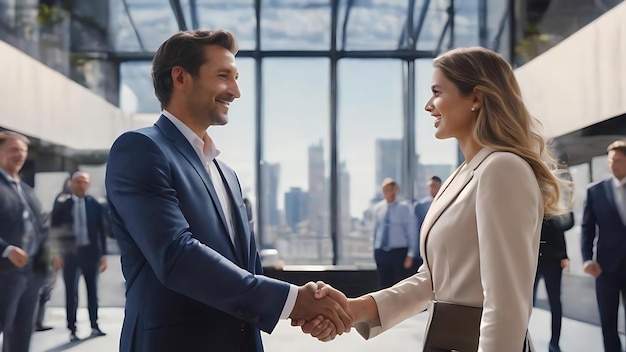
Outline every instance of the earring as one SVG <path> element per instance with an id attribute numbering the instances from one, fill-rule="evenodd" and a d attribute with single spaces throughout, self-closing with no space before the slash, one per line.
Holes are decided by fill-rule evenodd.
<path id="1" fill-rule="evenodd" d="M 472 112 L 476 111 L 476 110 L 473 106 L 471 109 Z"/>

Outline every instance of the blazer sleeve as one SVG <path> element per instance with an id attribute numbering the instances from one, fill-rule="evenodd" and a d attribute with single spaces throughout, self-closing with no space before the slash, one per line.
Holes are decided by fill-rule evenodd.
<path id="1" fill-rule="evenodd" d="M 593 195 L 592 188 L 588 188 L 586 197 L 583 208 L 583 215 L 581 225 L 581 249 L 583 262 L 593 260 L 593 245 L 596 235 L 596 220 L 593 208 Z"/>
<path id="2" fill-rule="evenodd" d="M 378 291 L 370 294 L 374 299 L 376 303 L 380 319 L 367 322 L 355 324 L 355 327 L 361 336 L 366 339 L 370 339 L 395 326 L 401 322 L 423 311 L 427 308 L 428 304 L 433 298 L 431 275 L 426 264 L 423 264 L 416 274 L 400 282 L 389 288 Z"/>
<path id="3" fill-rule="evenodd" d="M 476 192 L 476 213 L 481 281 L 484 299 L 478 352 L 522 350 L 532 309 L 532 292 L 537 263 L 541 221 L 543 217 L 543 199 L 533 171 L 523 159 L 511 153 L 497 153 L 485 160 L 481 168 L 477 169 L 478 183 Z"/>
<path id="4" fill-rule="evenodd" d="M 290 284 L 260 275 L 255 275 L 239 267 L 216 251 L 197 240 L 191 232 L 182 209 L 187 208 L 193 211 L 194 204 L 180 204 L 174 188 L 172 164 L 188 162 L 184 160 L 169 160 L 159 144 L 149 136 L 135 132 L 129 132 L 119 137 L 110 150 L 107 168 L 106 184 L 111 210 L 117 218 L 115 222 L 121 223 L 138 248 L 136 260 L 146 260 L 162 285 L 172 290 L 248 322 L 267 332 L 271 332 L 278 321 L 289 291 Z M 167 139 L 159 143 L 171 143 Z"/>

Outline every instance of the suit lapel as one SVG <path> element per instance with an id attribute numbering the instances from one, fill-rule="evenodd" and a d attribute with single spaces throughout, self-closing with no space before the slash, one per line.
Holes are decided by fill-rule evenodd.
<path id="1" fill-rule="evenodd" d="M 615 187 L 613 182 L 613 178 L 607 178 L 603 183 L 605 190 L 607 201 L 609 205 L 608 206 L 614 213 L 616 218 L 619 219 L 621 223 L 623 223 L 622 218 L 618 209 L 615 197 Z"/>
<path id="2" fill-rule="evenodd" d="M 448 180 L 444 184 L 438 193 L 435 197 L 425 218 L 422 226 L 422 235 L 424 238 L 424 255 L 426 264 L 428 265 L 426 249 L 426 244 L 430 230 L 442 214 L 457 197 L 473 177 L 475 169 L 485 160 L 485 158 L 494 151 L 484 148 L 476 154 L 469 164 L 462 164 Z"/>
<path id="3" fill-rule="evenodd" d="M 162 115 L 155 124 L 164 134 L 167 137 L 172 140 L 176 148 L 191 165 L 203 182 L 210 196 L 216 212 L 218 213 L 224 229 L 224 233 L 228 238 L 228 228 L 226 220 L 215 189 L 206 170 L 194 149 L 193 148 L 185 137 L 171 122 L 167 117 Z M 231 242 L 229 237 L 227 241 Z"/>
<path id="4" fill-rule="evenodd" d="M 230 196 L 233 221 L 235 232 L 236 250 L 246 268 L 249 265 L 248 250 L 250 246 L 250 235 L 246 228 L 247 221 L 243 216 L 241 210 L 243 206 L 243 202 L 240 196 L 241 191 L 240 190 L 238 181 L 234 173 L 232 172 L 219 161 L 216 158 L 215 162 L 219 172 L 222 176 L 226 189 Z"/>

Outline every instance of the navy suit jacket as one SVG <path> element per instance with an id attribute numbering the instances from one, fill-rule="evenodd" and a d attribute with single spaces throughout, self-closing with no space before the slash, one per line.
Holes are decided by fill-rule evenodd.
<path id="1" fill-rule="evenodd" d="M 253 345 L 253 351 L 263 351 L 259 330 L 271 332 L 277 323 L 289 292 L 289 284 L 260 275 L 262 270 L 254 238 L 250 234 L 245 206 L 243 202 L 239 183 L 234 171 L 221 162 L 216 161 L 230 198 L 237 245 L 234 245 L 227 230 L 226 220 L 210 177 L 193 148 L 178 129 L 166 117 L 161 116 L 154 126 L 126 133 L 119 137 L 111 148 L 107 164 L 106 187 L 108 195 L 113 232 L 119 243 L 123 271 L 126 281 L 126 306 L 119 351 L 239 351 L 240 344 Z"/>
<path id="2" fill-rule="evenodd" d="M 0 253 L 1 255 L 9 245 L 14 245 L 23 249 L 23 243 L 24 227 L 23 216 L 24 206 L 17 190 L 1 172 L 0 174 Z M 35 255 L 31 260 L 34 266 L 34 270 L 41 273 L 46 273 L 48 269 L 46 244 L 48 231 L 42 215 L 40 204 L 36 197 L 32 188 L 24 182 L 20 181 L 21 187 L 30 206 L 34 213 L 35 226 L 39 227 L 38 233 L 39 247 Z M 8 258 L 4 258 L 0 255 L 0 272 L 6 272 L 18 269 L 10 262 Z"/>
<path id="3" fill-rule="evenodd" d="M 86 249 L 95 261 L 99 261 L 101 256 L 106 255 L 106 240 L 103 209 L 100 203 L 93 196 L 85 195 L 85 205 L 89 244 Z M 74 200 L 70 194 L 62 194 L 57 197 L 54 204 L 51 215 L 51 227 L 54 229 L 61 227 L 68 229 L 73 229 L 74 219 L 73 212 Z M 74 245 L 75 237 L 72 232 L 71 242 L 67 244 L 72 248 L 62 248 L 62 250 L 72 250 Z"/>
<path id="4" fill-rule="evenodd" d="M 614 196 L 614 189 L 612 178 L 590 185 L 587 190 L 587 195 L 584 206 L 581 227 L 581 241 L 582 257 L 584 261 L 593 260 L 593 244 L 597 233 L 598 237 L 596 259 L 603 271 L 612 273 L 618 270 L 622 261 L 626 258 L 626 227 L 623 223 L 617 209 Z M 598 229 L 596 233 L 596 225 Z"/>

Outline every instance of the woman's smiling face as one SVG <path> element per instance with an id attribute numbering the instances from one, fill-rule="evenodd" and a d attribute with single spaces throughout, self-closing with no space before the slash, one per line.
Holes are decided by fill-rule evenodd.
<path id="1" fill-rule="evenodd" d="M 436 129 L 435 136 L 439 139 L 453 138 L 462 139 L 472 135 L 473 124 L 475 112 L 472 111 L 474 100 L 473 94 L 463 95 L 456 85 L 452 81 L 447 78 L 439 68 L 435 68 L 433 73 L 431 91 L 432 89 L 432 96 L 426 104 L 425 108 L 435 119 L 434 125 Z"/>

